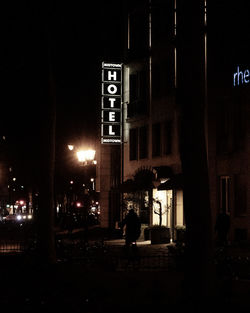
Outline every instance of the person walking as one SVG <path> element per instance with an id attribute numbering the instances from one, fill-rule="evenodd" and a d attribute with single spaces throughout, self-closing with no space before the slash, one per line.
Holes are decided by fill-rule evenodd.
<path id="1" fill-rule="evenodd" d="M 140 220 L 138 216 L 135 212 L 134 209 L 130 209 L 128 213 L 122 223 L 122 228 L 124 229 L 125 227 L 125 244 L 126 246 L 130 246 L 132 244 L 136 244 L 136 240 L 139 238 L 141 231 L 141 224 Z"/>

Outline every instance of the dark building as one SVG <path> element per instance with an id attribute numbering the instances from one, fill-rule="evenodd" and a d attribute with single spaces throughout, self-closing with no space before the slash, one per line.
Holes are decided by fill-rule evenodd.
<path id="1" fill-rule="evenodd" d="M 249 107 L 250 87 L 248 78 L 249 68 L 250 37 L 248 31 L 250 24 L 248 16 L 249 6 L 245 1 L 229 3 L 220 0 L 219 3 L 208 3 L 207 14 L 207 91 L 207 111 L 209 170 L 210 174 L 211 203 L 214 216 L 220 209 L 230 214 L 231 220 L 230 239 L 235 241 L 250 240 L 249 215 L 249 147 Z"/>
<path id="2" fill-rule="evenodd" d="M 124 194 L 128 206 L 133 206 L 136 210 L 145 226 L 159 224 L 160 220 L 159 211 L 159 200 L 161 204 L 161 225 L 168 226 L 173 231 L 175 225 L 184 226 L 183 201 L 183 192 L 180 186 L 162 188 L 163 183 L 181 173 L 181 166 L 179 148 L 179 113 L 176 102 L 177 69 L 176 32 L 176 3 L 172 1 L 142 1 L 138 2 L 129 1 L 128 6 L 127 26 L 128 31 L 124 70 L 124 105 L 125 109 L 124 126 L 124 181 L 132 179 L 136 186 L 136 191 L 131 190 Z"/>
<path id="3" fill-rule="evenodd" d="M 250 81 L 249 52 L 250 46 L 249 33 L 248 5 L 243 1 L 229 4 L 226 0 L 207 4 L 207 0 L 201 1 L 197 7 L 200 21 L 192 20 L 192 12 L 185 12 L 183 1 L 173 0 L 166 1 L 156 0 L 146 1 L 127 1 L 125 6 L 127 11 L 124 27 L 127 31 L 125 52 L 123 60 L 123 108 L 124 112 L 123 119 L 123 189 L 124 203 L 135 208 L 145 225 L 159 224 L 157 201 L 161 202 L 163 211 L 162 224 L 173 229 L 185 225 L 183 198 L 183 164 L 181 156 L 181 149 L 189 150 L 188 143 L 181 142 L 181 137 L 184 99 L 182 91 L 186 90 L 189 97 L 186 101 L 187 106 L 200 99 L 202 110 L 196 113 L 201 115 L 201 126 L 204 130 L 209 182 L 209 190 L 212 222 L 214 226 L 217 214 L 221 210 L 230 214 L 231 223 L 230 234 L 230 241 L 250 240 L 250 221 L 248 200 L 250 191 L 248 180 L 249 170 L 249 113 Z M 186 121 L 186 127 L 194 130 L 193 119 L 190 114 L 190 121 Z M 189 60 L 196 67 L 186 75 Z M 188 18 L 193 32 L 183 28 Z M 193 149 L 193 158 L 198 160 L 200 151 Z M 195 187 L 192 192 L 193 201 L 199 196 Z M 188 106 L 183 112 L 188 116 Z"/>

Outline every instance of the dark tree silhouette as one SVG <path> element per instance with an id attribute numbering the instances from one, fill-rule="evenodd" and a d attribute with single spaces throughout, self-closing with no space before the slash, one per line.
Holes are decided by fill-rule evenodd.
<path id="1" fill-rule="evenodd" d="M 184 290 L 186 300 L 190 306 L 198 306 L 202 303 L 206 305 L 212 304 L 213 284 L 213 258 L 212 227 L 210 205 L 208 170 L 205 131 L 205 64 L 204 41 L 204 0 L 189 2 L 191 1 L 180 0 L 178 8 L 178 39 L 177 43 L 178 63 L 178 72 L 177 101 L 179 105 L 181 118 L 180 143 L 180 150 L 183 174 L 184 176 L 184 209 L 186 225 L 186 255 L 185 266 L 186 266 Z"/>
<path id="2" fill-rule="evenodd" d="M 45 119 L 41 126 L 41 154 L 39 168 L 40 168 L 39 185 L 39 200 L 37 221 L 38 223 L 38 249 L 41 260 L 46 263 L 53 263 L 56 261 L 55 248 L 54 219 L 55 204 L 54 201 L 54 179 L 55 145 L 55 100 L 52 74 L 50 73 L 48 84 L 47 102 L 44 109 Z"/>
<path id="3" fill-rule="evenodd" d="M 159 217 L 159 226 L 162 226 L 162 219 L 163 215 L 167 213 L 168 208 L 167 208 L 164 210 L 163 210 L 161 201 L 157 199 L 153 199 L 153 209 L 154 213 L 158 215 Z"/>
<path id="4" fill-rule="evenodd" d="M 40 27 L 41 63 L 38 67 L 40 71 L 40 78 L 37 80 L 40 85 L 40 93 L 38 101 L 39 111 L 39 130 L 40 134 L 38 142 L 38 165 L 39 169 L 38 186 L 39 197 L 37 217 L 38 250 L 40 261 L 45 264 L 56 263 L 54 221 L 55 207 L 54 198 L 54 180 L 55 158 L 55 140 L 56 118 L 56 98 L 54 72 L 54 45 L 53 12 L 45 7 L 40 10 L 44 9 L 43 15 L 44 19 L 40 21 Z"/>

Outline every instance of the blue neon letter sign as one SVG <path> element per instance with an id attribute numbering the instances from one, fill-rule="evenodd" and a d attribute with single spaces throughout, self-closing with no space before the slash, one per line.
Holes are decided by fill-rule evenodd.
<path id="1" fill-rule="evenodd" d="M 247 84 L 250 82 L 250 72 L 247 68 L 245 71 L 240 71 L 239 66 L 237 66 L 237 73 L 236 71 L 233 75 L 233 85 L 236 86 Z"/>

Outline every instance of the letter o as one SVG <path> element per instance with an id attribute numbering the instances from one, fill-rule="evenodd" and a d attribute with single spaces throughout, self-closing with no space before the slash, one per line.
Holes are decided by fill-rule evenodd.
<path id="1" fill-rule="evenodd" d="M 107 89 L 109 94 L 116 94 L 117 92 L 117 86 L 113 84 L 109 85 Z"/>

